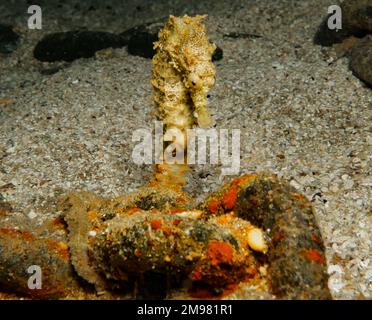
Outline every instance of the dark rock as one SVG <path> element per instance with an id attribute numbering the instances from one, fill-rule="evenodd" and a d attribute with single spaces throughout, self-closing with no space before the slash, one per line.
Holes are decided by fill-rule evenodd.
<path id="1" fill-rule="evenodd" d="M 167 19 L 160 19 L 160 20 L 153 22 L 133 27 L 127 30 L 120 34 L 121 39 L 128 44 L 128 53 L 132 55 L 139 56 L 146 58 L 152 58 L 155 53 L 154 47 L 154 42 L 158 40 L 158 33 L 163 27 Z M 221 48 L 217 47 L 213 55 L 212 60 L 215 61 L 221 60 L 223 57 L 223 52 Z"/>
<path id="2" fill-rule="evenodd" d="M 153 43 L 158 40 L 158 34 L 160 30 L 161 30 L 165 23 L 165 18 L 157 21 L 133 27 L 127 30 L 120 34 L 122 39 L 127 42 L 128 46 L 128 53 L 132 55 L 139 56 L 146 58 L 152 58 L 156 51 L 153 48 L 154 44 Z"/>
<path id="3" fill-rule="evenodd" d="M 222 59 L 223 57 L 223 50 L 219 47 L 217 46 L 212 56 L 212 61 L 218 61 Z"/>
<path id="4" fill-rule="evenodd" d="M 270 280 L 273 293 L 279 297 L 287 299 L 332 299 L 327 285 L 328 275 L 326 270 L 325 249 L 319 228 L 316 223 L 311 204 L 307 199 L 288 184 L 273 177 L 265 177 L 242 189 L 238 197 L 237 206 L 234 210 L 238 216 L 249 220 L 265 230 L 270 230 L 271 242 L 268 257 Z"/>
<path id="5" fill-rule="evenodd" d="M 368 85 L 372 87 L 372 36 L 369 36 L 361 40 L 359 44 L 352 49 L 350 56 L 350 68 L 357 77 L 368 84 Z"/>
<path id="6" fill-rule="evenodd" d="M 246 220 L 268 232 L 270 239 L 268 252 L 265 257 L 268 264 L 269 284 L 273 293 L 280 299 L 332 299 L 328 286 L 328 278 L 325 254 L 325 249 L 320 230 L 313 212 L 311 202 L 290 185 L 287 181 L 279 179 L 275 176 L 263 174 L 253 177 L 249 175 L 243 176 L 223 186 L 220 190 L 213 194 L 201 205 L 201 209 L 211 214 L 225 214 L 231 211 L 239 218 Z M 221 201 L 229 190 L 237 190 L 237 200 L 231 209 L 227 210 L 219 206 L 216 212 L 211 212 L 210 201 Z M 239 185 L 240 190 L 235 188 Z"/>
<path id="7" fill-rule="evenodd" d="M 81 58 L 88 58 L 94 56 L 95 52 L 110 47 L 115 48 L 124 47 L 127 43 L 118 35 L 106 32 L 88 31 L 70 31 L 68 32 L 53 33 L 45 36 L 36 46 L 34 50 L 34 57 L 41 61 L 53 62 L 56 61 L 72 61 Z"/>
<path id="8" fill-rule="evenodd" d="M 155 52 L 154 47 L 153 49 L 154 43 L 154 42 L 158 40 L 158 36 L 157 34 L 153 34 L 146 32 L 138 32 L 130 38 L 128 45 L 128 53 L 135 56 L 140 56 L 146 58 L 151 58 L 154 56 Z"/>
<path id="9" fill-rule="evenodd" d="M 330 30 L 327 25 L 329 15 L 324 19 L 316 33 L 314 39 L 314 43 L 323 46 L 331 46 L 336 43 L 340 43 L 349 36 L 353 36 L 361 38 L 370 33 L 372 33 L 372 0 L 346 0 L 341 4 L 342 16 L 342 30 Z"/>
<path id="10" fill-rule="evenodd" d="M 116 48 L 128 46 L 128 53 L 133 55 L 151 59 L 155 55 L 154 42 L 158 40 L 158 34 L 164 25 L 166 20 L 165 18 L 157 21 L 133 27 L 117 35 L 112 33 L 105 32 L 83 31 L 74 31 L 55 33 L 47 35 L 37 44 L 34 50 L 34 57 L 40 61 L 52 62 L 57 61 L 66 61 L 70 62 L 80 58 L 88 58 L 94 56 L 95 52 L 109 47 Z M 223 51 L 218 46 L 213 55 L 213 61 L 221 60 L 223 56 Z"/>
<path id="11" fill-rule="evenodd" d="M 32 298 L 37 299 L 54 299 L 63 297 L 78 289 L 79 283 L 69 259 L 69 255 L 66 244 L 66 249 L 59 249 L 62 242 L 49 239 L 38 238 L 30 232 L 4 228 L 0 228 L 0 285 L 2 289 L 28 295 Z M 33 290 L 27 286 L 30 275 L 27 271 L 29 267 L 34 265 L 39 266 L 42 271 L 42 288 L 37 290 Z"/>
<path id="12" fill-rule="evenodd" d="M 128 43 L 132 37 L 139 33 L 148 33 L 157 36 L 159 32 L 163 27 L 166 22 L 166 18 L 161 19 L 157 20 L 156 21 L 135 26 L 121 33 L 120 34 L 121 38 Z"/>
<path id="13" fill-rule="evenodd" d="M 328 28 L 327 23 L 328 19 L 330 15 L 328 15 L 322 22 L 317 31 L 314 37 L 314 44 L 325 46 L 331 46 L 334 44 L 343 42 L 347 38 L 351 35 L 358 37 L 362 37 L 366 35 L 366 32 L 362 30 L 354 30 L 352 33 L 351 30 L 347 28 L 343 24 L 343 29 L 339 30 L 332 30 Z"/>
<path id="14" fill-rule="evenodd" d="M 343 14 L 343 23 L 351 32 L 354 30 L 363 30 L 369 32 L 367 33 L 372 33 L 372 0 L 347 0 L 342 3 L 341 7 Z"/>
<path id="15" fill-rule="evenodd" d="M 17 48 L 19 41 L 19 35 L 13 31 L 12 27 L 8 25 L 6 25 L 0 24 L 0 53 L 8 54 L 12 52 Z"/>
<path id="16" fill-rule="evenodd" d="M 372 36 L 368 36 L 372 33 L 372 0 L 346 0 L 341 4 L 342 14 L 342 31 L 330 30 L 327 26 L 328 17 L 323 21 L 314 38 L 314 43 L 325 46 L 331 46 L 338 43 L 341 44 L 335 46 L 336 52 L 341 50 L 342 56 L 346 53 L 350 59 L 349 65 L 355 76 L 364 81 L 367 85 L 372 86 Z M 362 40 L 356 39 L 357 38 L 362 38 Z"/>

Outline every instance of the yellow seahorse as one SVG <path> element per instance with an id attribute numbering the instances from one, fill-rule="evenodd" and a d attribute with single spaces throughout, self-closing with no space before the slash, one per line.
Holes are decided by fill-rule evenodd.
<path id="1" fill-rule="evenodd" d="M 207 15 L 191 17 L 186 15 L 182 17 L 170 16 L 165 26 L 159 33 L 159 40 L 154 45 L 156 53 L 153 59 L 152 83 L 154 90 L 154 100 L 159 112 L 159 118 L 163 121 L 165 129 L 165 135 L 173 129 L 180 129 L 186 138 L 186 130 L 196 124 L 204 128 L 211 126 L 211 118 L 207 108 L 207 94 L 215 82 L 215 68 L 212 62 L 212 55 L 216 46 L 209 41 L 205 27 L 201 22 Z M 173 184 L 182 183 L 184 174 L 188 166 L 172 165 L 165 164 L 157 166 L 155 176 L 158 181 L 165 180 Z M 174 141 L 186 152 L 186 139 Z"/>

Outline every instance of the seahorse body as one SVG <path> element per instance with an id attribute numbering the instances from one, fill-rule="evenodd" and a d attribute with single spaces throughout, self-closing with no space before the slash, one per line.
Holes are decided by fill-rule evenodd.
<path id="1" fill-rule="evenodd" d="M 207 93 L 215 82 L 215 68 L 212 62 L 212 55 L 215 49 L 215 45 L 209 42 L 205 27 L 201 22 L 206 16 L 199 16 L 192 17 L 187 16 L 181 17 L 170 16 L 166 26 L 159 32 L 159 41 L 154 44 L 157 52 L 153 59 L 152 84 L 154 88 L 154 99 L 159 109 L 160 115 L 167 129 L 174 128 L 184 130 L 191 127 L 195 123 L 202 127 L 208 127 L 211 123 L 211 118 L 207 109 Z"/>
<path id="2" fill-rule="evenodd" d="M 157 52 L 153 58 L 152 83 L 154 90 L 154 100 L 158 110 L 159 118 L 163 121 L 165 129 L 164 137 L 173 137 L 176 129 L 181 130 L 182 134 L 173 139 L 173 144 L 183 151 L 181 162 L 171 164 L 166 153 L 161 155 L 162 159 L 167 163 L 155 166 L 154 180 L 165 186 L 183 185 L 185 181 L 183 177 L 188 170 L 188 166 L 183 164 L 185 158 L 187 143 L 186 129 L 191 128 L 195 123 L 201 127 L 210 127 L 211 119 L 207 107 L 207 94 L 209 90 L 215 83 L 215 68 L 212 62 L 212 55 L 216 46 L 209 42 L 202 20 L 207 16 L 200 16 L 190 17 L 186 15 L 182 17 L 170 16 L 165 26 L 159 33 L 159 40 L 153 45 Z"/>

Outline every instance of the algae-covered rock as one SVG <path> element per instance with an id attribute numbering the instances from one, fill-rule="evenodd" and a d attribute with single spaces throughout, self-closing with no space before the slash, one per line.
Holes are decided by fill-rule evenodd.
<path id="1" fill-rule="evenodd" d="M 350 55 L 350 68 L 356 76 L 360 79 L 364 81 L 372 87 L 372 36 L 369 36 L 360 41 L 360 43 L 353 48 Z"/>

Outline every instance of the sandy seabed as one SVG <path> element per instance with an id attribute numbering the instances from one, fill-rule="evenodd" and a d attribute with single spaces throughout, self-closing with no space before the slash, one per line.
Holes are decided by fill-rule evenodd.
<path id="1" fill-rule="evenodd" d="M 56 198 L 70 190 L 89 190 L 107 197 L 133 191 L 147 182 L 153 168 L 149 165 L 137 166 L 132 159 L 132 132 L 139 127 L 151 128 L 154 121 L 151 84 L 151 60 L 129 55 L 126 48 L 114 49 L 110 57 L 82 59 L 69 63 L 42 63 L 33 58 L 33 48 L 44 35 L 52 32 L 82 29 L 121 32 L 130 27 L 172 14 L 209 14 L 206 24 L 211 39 L 223 49 L 224 58 L 216 63 L 217 83 L 210 93 L 209 106 L 216 128 L 241 129 L 241 172 L 270 171 L 289 180 L 291 184 L 313 201 L 315 212 L 325 243 L 331 293 L 335 299 L 372 299 L 371 210 L 371 127 L 372 91 L 352 74 L 344 57 L 339 58 L 333 48 L 323 48 L 313 44 L 313 36 L 327 12 L 329 0 L 299 1 L 158 1 L 152 4 L 138 0 L 129 5 L 119 5 L 119 1 L 87 1 L 83 4 L 72 1 L 61 2 L 59 9 L 51 0 L 43 6 L 43 30 L 27 29 L 26 1 L 7 1 L 0 3 L 0 21 L 12 24 L 22 36 L 19 48 L 10 55 L 0 55 L 0 198 L 13 206 L 12 214 L 0 217 L 0 225 L 26 228 L 57 217 Z M 194 166 L 186 190 L 198 198 L 221 185 L 220 177 L 221 166 Z M 258 36 L 225 37 L 232 33 Z M 59 70 L 51 75 L 40 71 L 54 69 Z M 96 10 L 87 10 L 94 5 Z"/>

